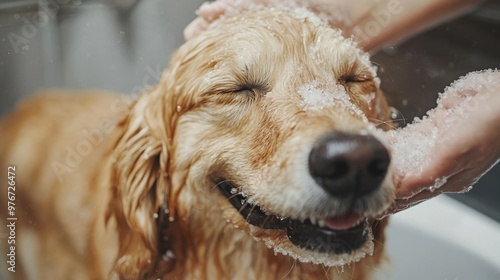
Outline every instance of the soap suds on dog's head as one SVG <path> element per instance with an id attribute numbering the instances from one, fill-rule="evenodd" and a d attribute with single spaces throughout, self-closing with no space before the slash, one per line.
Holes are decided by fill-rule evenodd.
<path id="1" fill-rule="evenodd" d="M 320 110 L 325 108 L 334 106 L 336 104 L 344 104 L 349 102 L 349 97 L 344 87 L 340 85 L 335 84 L 328 86 L 328 91 L 324 90 L 319 87 L 319 82 L 316 80 L 309 83 L 305 84 L 299 88 L 298 92 L 303 100 L 301 104 L 304 110 Z"/>
<path id="2" fill-rule="evenodd" d="M 347 26 L 351 25 L 351 20 L 349 14 L 345 10 L 345 5 L 333 3 L 320 3 L 322 2 L 315 3 L 315 12 L 311 11 L 307 1 L 297 0 L 290 0 L 286 1 L 278 0 L 272 0 L 264 1 L 267 3 L 255 3 L 254 1 L 238 0 L 233 0 L 231 4 L 227 6 L 224 14 L 218 19 L 212 22 L 211 25 L 216 23 L 222 19 L 226 18 L 233 17 L 243 12 L 253 12 L 265 9 L 269 9 L 277 11 L 284 11 L 290 13 L 300 20 L 306 20 L 315 26 L 330 26 L 330 23 L 337 26 Z M 326 14 L 320 9 L 321 5 L 328 5 L 328 14 Z M 336 4 L 336 9 L 331 7 Z"/>
<path id="3" fill-rule="evenodd" d="M 322 110 L 322 109 L 334 106 L 341 106 L 348 109 L 354 114 L 358 115 L 364 122 L 371 126 L 366 116 L 360 108 L 352 103 L 348 94 L 346 91 L 345 87 L 331 80 L 326 83 L 326 85 L 322 87 L 318 80 L 315 80 L 302 86 L 297 90 L 302 99 L 302 109 L 306 110 Z"/>

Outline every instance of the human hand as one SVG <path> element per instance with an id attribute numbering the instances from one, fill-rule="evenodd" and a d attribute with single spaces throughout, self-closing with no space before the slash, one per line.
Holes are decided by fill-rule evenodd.
<path id="1" fill-rule="evenodd" d="M 184 37 L 186 41 L 196 36 L 203 31 L 207 29 L 208 25 L 215 20 L 216 20 L 221 16 L 227 11 L 232 9 L 236 6 L 236 2 L 233 0 L 221 0 L 217 1 L 211 2 L 206 2 L 201 5 L 198 11 L 198 17 L 189 24 L 184 30 Z"/>
<path id="2" fill-rule="evenodd" d="M 330 26 L 341 29 L 346 37 L 352 36 L 365 51 L 373 52 L 384 45 L 401 41 L 434 25 L 468 11 L 484 0 L 424 0 L 420 1 L 404 0 L 395 1 L 391 0 L 374 1 L 352 0 L 220 0 L 212 2 L 206 2 L 198 9 L 198 17 L 187 26 L 184 31 L 185 40 L 189 40 L 208 28 L 209 24 L 229 12 L 242 11 L 255 4 L 271 6 L 291 7 L 298 6 L 306 7 L 328 22 Z"/>
<path id="3" fill-rule="evenodd" d="M 421 121 L 396 131 L 388 132 L 388 141 L 393 147 L 393 157 L 396 170 L 396 200 L 387 213 L 398 212 L 442 193 L 452 192 L 457 193 L 468 191 L 481 177 L 485 173 L 499 161 L 500 157 L 500 71 L 487 71 L 480 73 L 472 73 L 456 82 L 441 95 L 437 108 L 430 112 L 428 117 Z"/>

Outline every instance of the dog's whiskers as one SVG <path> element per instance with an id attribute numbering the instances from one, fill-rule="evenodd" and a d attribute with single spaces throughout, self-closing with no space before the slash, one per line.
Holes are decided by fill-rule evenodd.
<path id="1" fill-rule="evenodd" d="M 220 184 L 227 183 L 227 182 L 231 183 L 231 180 L 223 180 L 221 181 L 220 181 L 214 185 L 211 189 L 211 191 L 212 191 L 218 187 L 219 187 Z"/>
<path id="2" fill-rule="evenodd" d="M 227 198 L 228 201 L 231 200 L 231 199 L 236 197 L 240 195 L 241 194 L 238 193 L 234 194 L 228 197 Z"/>
<path id="3" fill-rule="evenodd" d="M 254 210 L 256 206 L 257 205 L 252 205 L 252 206 L 246 217 L 247 220 L 249 218 L 251 214 Z M 248 205 L 250 204 L 248 202 L 244 202 L 246 203 L 241 207 L 239 211 L 241 212 L 243 208 L 247 206 Z"/>
<path id="4" fill-rule="evenodd" d="M 296 265 L 297 261 L 298 260 L 294 260 L 290 267 L 290 268 L 286 273 L 280 280 L 286 279 L 289 274 L 291 274 L 291 273 Z"/>
<path id="5" fill-rule="evenodd" d="M 403 121 L 403 123 L 405 123 L 405 119 L 403 118 L 399 119 L 397 119 L 386 121 L 387 120 L 374 119 L 370 119 L 371 122 L 374 123 L 375 127 L 377 127 L 377 128 L 383 125 L 387 125 L 390 126 L 391 129 L 394 129 L 400 126 L 396 123 L 394 123 L 392 122 Z"/>
<path id="6" fill-rule="evenodd" d="M 270 216 L 266 216 L 262 224 L 263 228 L 266 224 L 267 226 L 267 224 L 271 218 Z"/>

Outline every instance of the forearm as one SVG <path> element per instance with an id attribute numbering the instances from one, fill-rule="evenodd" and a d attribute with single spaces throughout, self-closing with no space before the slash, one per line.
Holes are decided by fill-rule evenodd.
<path id="1" fill-rule="evenodd" d="M 352 14 L 350 26 L 346 30 L 347 34 L 352 34 L 354 37 L 364 49 L 372 52 L 385 45 L 399 42 L 435 25 L 460 15 L 476 7 L 483 0 L 424 0 L 420 1 L 404 0 L 383 0 L 370 3 L 373 6 L 368 10 L 362 13 Z M 353 1 L 351 5 L 360 5 L 359 1 Z"/>

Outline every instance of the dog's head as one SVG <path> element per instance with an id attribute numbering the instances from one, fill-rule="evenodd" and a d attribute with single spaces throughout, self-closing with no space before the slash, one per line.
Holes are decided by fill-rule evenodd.
<path id="1" fill-rule="evenodd" d="M 135 181 L 149 183 L 141 199 L 154 198 L 156 202 L 148 202 L 141 215 L 148 217 L 129 218 L 128 223 L 138 225 L 158 212 L 162 205 L 156 194 L 166 195 L 172 219 L 203 221 L 200 214 L 222 221 L 227 226 L 236 226 L 280 253 L 287 254 L 301 261 L 334 265 L 356 260 L 370 252 L 371 243 L 370 220 L 387 208 L 394 196 L 389 165 L 390 157 L 384 145 L 374 135 L 373 124 L 383 124 L 388 122 L 388 107 L 379 87 L 379 81 L 367 55 L 356 47 L 354 43 L 303 10 L 290 12 L 266 10 L 230 17 L 215 24 L 207 31 L 183 45 L 173 57 L 172 65 L 163 77 L 161 85 L 151 95 L 141 110 L 146 112 L 145 120 L 156 140 L 147 157 L 161 162 L 145 166 L 160 168 L 150 180 L 143 176 Z M 137 201 L 129 201 L 135 206 L 124 209 L 141 209 Z M 164 122 L 161 126 L 151 119 L 162 117 Z M 157 181 L 167 181 L 159 192 Z M 160 156 L 151 156 L 155 150 Z"/>

